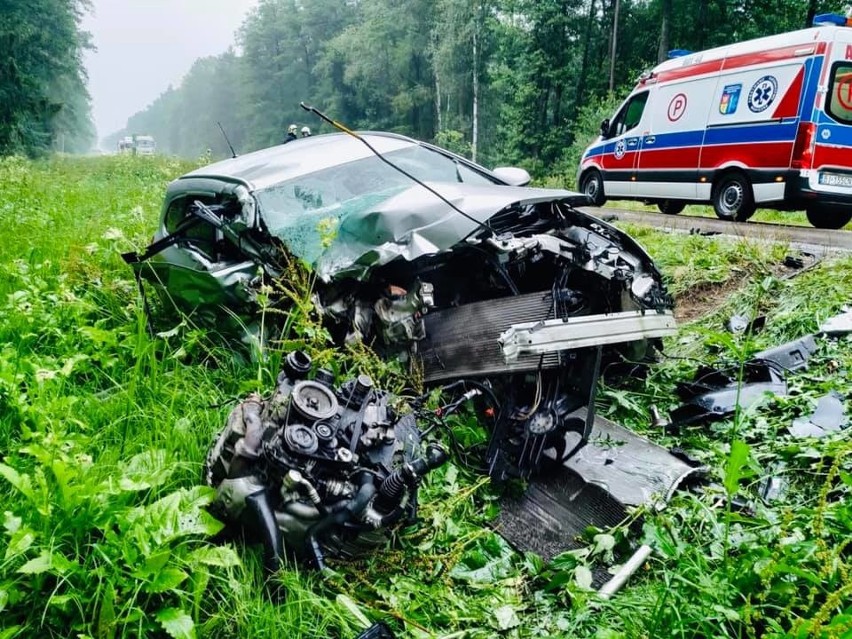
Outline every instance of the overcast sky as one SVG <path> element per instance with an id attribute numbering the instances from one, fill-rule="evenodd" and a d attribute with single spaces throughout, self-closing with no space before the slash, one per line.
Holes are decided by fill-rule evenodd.
<path id="1" fill-rule="evenodd" d="M 84 20 L 84 29 L 90 32 L 97 50 L 86 55 L 86 65 L 93 104 L 93 114 L 99 138 L 122 128 L 129 116 L 147 106 L 171 84 L 176 86 L 197 58 L 221 53 L 234 43 L 234 35 L 247 11 L 257 4 L 258 0 L 92 0 L 93 11 Z"/>

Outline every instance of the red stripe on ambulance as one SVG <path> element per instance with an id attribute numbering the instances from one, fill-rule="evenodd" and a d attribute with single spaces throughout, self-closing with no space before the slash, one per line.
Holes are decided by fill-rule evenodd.
<path id="1" fill-rule="evenodd" d="M 702 62 L 681 68 L 662 72 L 657 76 L 658 82 L 664 82 L 727 70 L 781 61 L 803 57 L 802 50 L 808 50 L 800 45 L 794 45 L 761 52 L 744 54 L 733 56 L 723 59 Z M 818 42 L 811 53 L 821 55 L 826 51 L 826 42 Z"/>
<path id="2" fill-rule="evenodd" d="M 804 77 L 804 67 L 802 67 L 797 74 L 788 90 L 780 101 L 773 114 L 772 118 L 778 118 L 797 117 L 799 106 Z"/>
<path id="3" fill-rule="evenodd" d="M 835 166 L 848 168 L 850 161 L 850 149 L 846 147 L 832 146 L 816 144 L 814 150 L 813 168 L 818 169 L 827 166 Z"/>

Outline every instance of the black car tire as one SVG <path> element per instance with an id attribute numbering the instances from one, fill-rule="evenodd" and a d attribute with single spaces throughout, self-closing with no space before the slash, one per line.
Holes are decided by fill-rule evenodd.
<path id="1" fill-rule="evenodd" d="M 686 202 L 681 200 L 673 200 L 668 199 L 664 200 L 657 201 L 657 206 L 661 213 L 669 215 L 676 215 L 682 212 L 686 206 Z"/>
<path id="2" fill-rule="evenodd" d="M 581 181 L 581 192 L 589 197 L 593 206 L 601 207 L 606 201 L 602 177 L 600 171 L 593 169 L 583 174 Z"/>
<path id="3" fill-rule="evenodd" d="M 812 226 L 822 229 L 841 229 L 852 220 L 852 207 L 845 208 L 820 206 L 816 205 L 807 209 L 806 214 L 808 220 Z"/>
<path id="4" fill-rule="evenodd" d="M 743 222 L 751 218 L 756 209 L 752 187 L 747 177 L 742 172 L 730 172 L 721 176 L 715 184 L 712 193 L 712 201 L 717 217 L 723 220 Z"/>

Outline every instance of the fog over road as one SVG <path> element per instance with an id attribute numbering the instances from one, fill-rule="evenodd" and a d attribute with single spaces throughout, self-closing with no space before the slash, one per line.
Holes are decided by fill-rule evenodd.
<path id="1" fill-rule="evenodd" d="M 92 0 L 93 9 L 85 19 L 82 27 L 90 33 L 97 50 L 88 52 L 85 61 L 93 107 L 93 118 L 100 138 L 123 127 L 128 117 L 148 105 L 170 85 L 177 85 L 197 58 L 221 53 L 235 42 L 235 33 L 247 11 L 257 4 L 257 0 Z"/>

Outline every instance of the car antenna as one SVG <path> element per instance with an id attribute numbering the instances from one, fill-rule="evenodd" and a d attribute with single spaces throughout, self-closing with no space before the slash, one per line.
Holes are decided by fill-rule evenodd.
<path id="1" fill-rule="evenodd" d="M 236 158 L 237 156 L 233 146 L 230 141 L 223 127 L 219 121 L 216 122 L 232 154 L 232 158 Z"/>
<path id="2" fill-rule="evenodd" d="M 400 167 L 394 164 L 386 158 L 378 151 L 365 139 L 357 133 L 351 130 L 341 123 L 330 118 L 316 108 L 300 101 L 301 108 L 316 115 L 321 119 L 342 132 L 353 137 L 363 143 L 374 154 L 385 163 L 391 167 L 404 175 L 436 196 L 458 213 L 486 231 L 490 234 L 493 234 L 493 229 L 486 223 L 480 222 L 470 215 L 466 213 L 440 193 Z"/>

